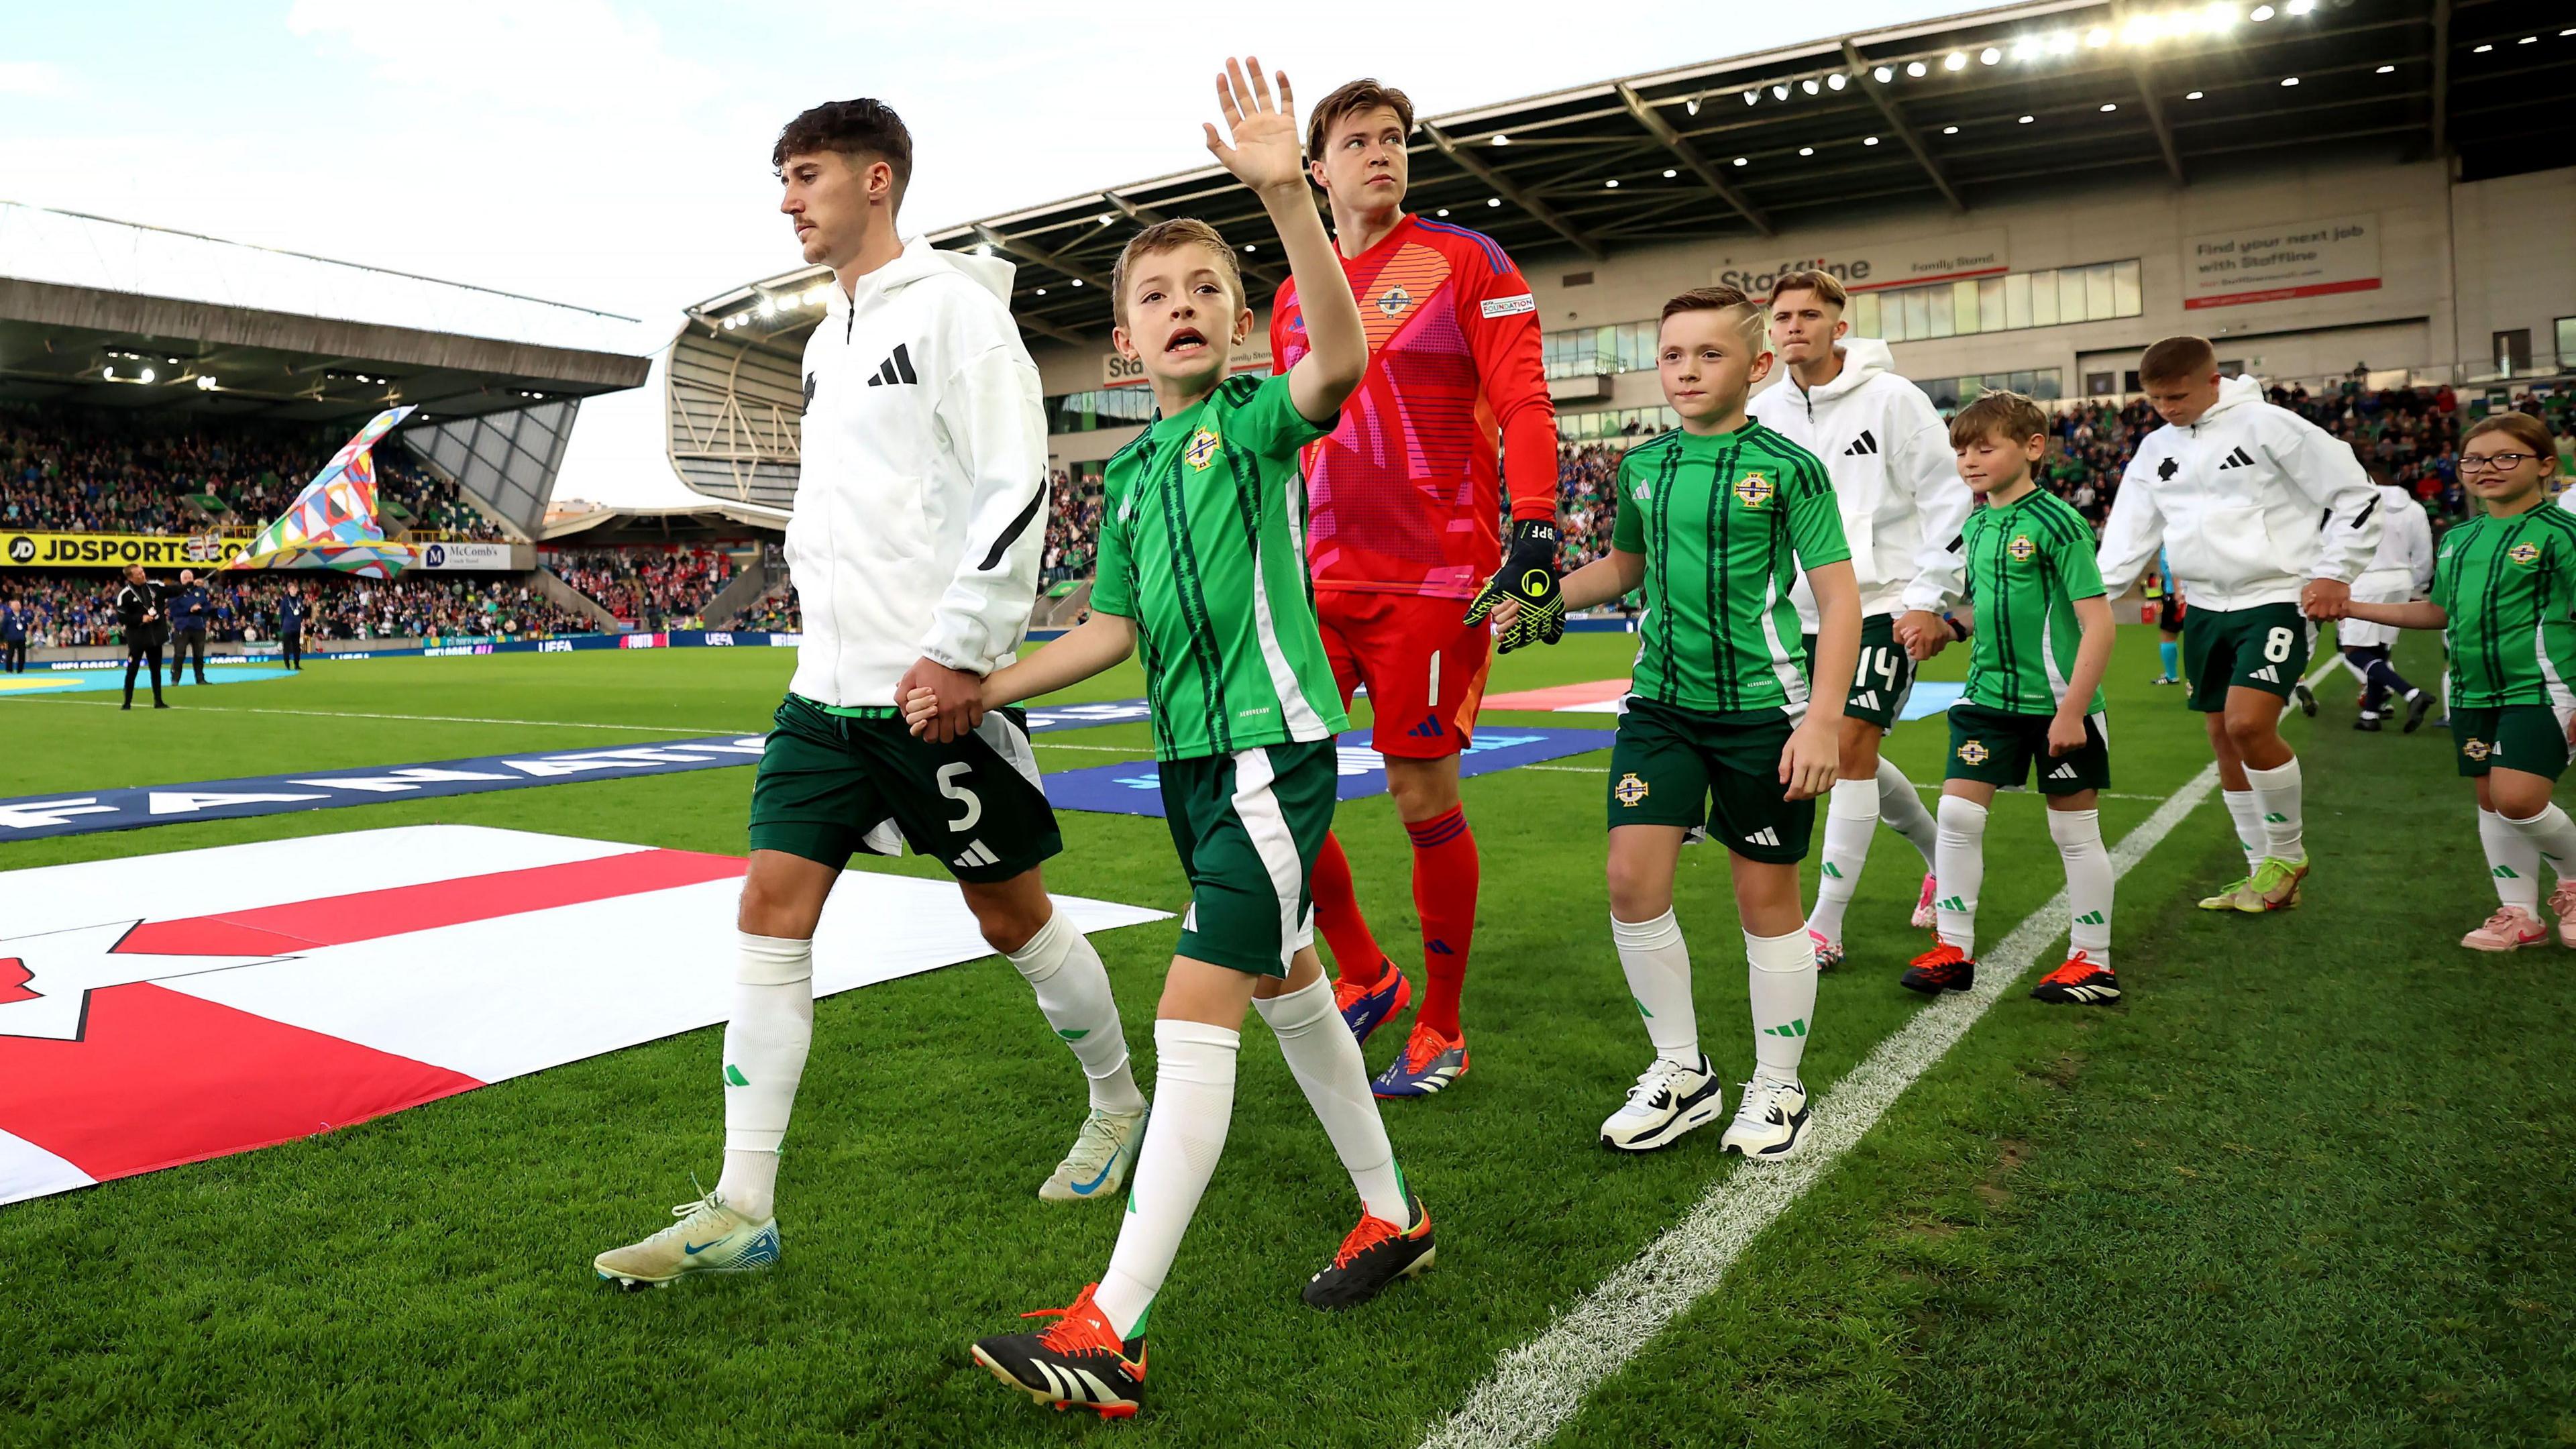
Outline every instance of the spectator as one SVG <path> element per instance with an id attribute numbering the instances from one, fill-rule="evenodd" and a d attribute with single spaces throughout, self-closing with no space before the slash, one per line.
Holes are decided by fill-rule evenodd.
<path id="1" fill-rule="evenodd" d="M 735 568 L 730 555 L 711 547 L 655 546 L 643 548 L 544 552 L 539 561 L 555 575 L 623 621 L 660 629 L 664 620 L 679 621 L 679 627 L 696 627 L 704 607 L 730 582 Z"/>

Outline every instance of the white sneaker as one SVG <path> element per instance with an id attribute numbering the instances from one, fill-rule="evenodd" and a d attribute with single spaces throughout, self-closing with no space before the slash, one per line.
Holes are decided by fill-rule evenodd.
<path id="1" fill-rule="evenodd" d="M 1068 1155 L 1038 1191 L 1040 1199 L 1051 1202 L 1073 1202 L 1099 1198 L 1115 1199 L 1132 1165 L 1148 1112 L 1144 1108 L 1132 1113 L 1113 1113 L 1096 1109 L 1088 1114 Z"/>
<path id="2" fill-rule="evenodd" d="M 1745 1085 L 1737 1113 L 1722 1139 L 1721 1150 L 1740 1151 L 1748 1160 L 1774 1160 L 1788 1156 L 1797 1149 L 1810 1116 L 1807 1095 L 1801 1083 L 1772 1081 L 1758 1077 Z"/>
<path id="3" fill-rule="evenodd" d="M 755 1221 L 727 1206 L 718 1193 L 710 1193 L 698 1201 L 680 1204 L 670 1210 L 676 1222 L 639 1242 L 602 1253 L 593 1260 L 597 1276 L 627 1289 L 661 1287 L 691 1273 L 742 1271 L 770 1267 L 780 1259 L 780 1238 L 774 1217 Z"/>
<path id="4" fill-rule="evenodd" d="M 1723 1110 L 1722 1086 L 1703 1055 L 1693 1067 L 1657 1056 L 1628 1093 L 1625 1104 L 1602 1124 L 1601 1141 L 1604 1146 L 1627 1152 L 1647 1152 L 1667 1145 L 1686 1132 L 1716 1119 Z"/>

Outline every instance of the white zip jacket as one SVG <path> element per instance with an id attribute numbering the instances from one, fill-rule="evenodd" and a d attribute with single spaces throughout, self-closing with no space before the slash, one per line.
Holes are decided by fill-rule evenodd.
<path id="1" fill-rule="evenodd" d="M 2371 560 L 2354 582 L 2355 596 L 2397 603 L 2429 596 L 2435 560 L 2434 544 L 2427 515 L 2417 501 L 2403 489 L 2389 485 L 2377 485 L 2381 535 Z"/>
<path id="2" fill-rule="evenodd" d="M 2161 545 L 2191 609 L 2229 612 L 2273 603 L 2295 603 L 2310 578 L 2353 582 L 2371 558 L 2380 540 L 2381 496 L 2348 445 L 2297 415 L 2263 400 L 2258 381 L 2242 376 L 2221 381 L 2218 401 L 2193 425 L 2160 427 L 2143 437 L 2121 481 L 2097 557 L 2107 593 L 2117 599 L 2136 579 Z"/>
<path id="3" fill-rule="evenodd" d="M 921 657 L 981 675 L 1012 659 L 1025 635 L 1041 566 L 1048 484 L 1040 379 L 1007 308 L 1013 266 L 994 258 L 936 250 L 915 239 L 897 260 L 857 280 L 853 297 L 829 287 L 827 314 L 806 342 L 800 478 L 784 544 L 805 627 L 791 691 L 829 707 L 893 706 L 898 679 Z"/>
<path id="4" fill-rule="evenodd" d="M 1783 368 L 1780 381 L 1752 397 L 1747 408 L 1752 417 L 1812 452 L 1824 463 L 1832 480 L 1858 584 L 1863 616 L 1891 615 L 1915 608 L 1938 612 L 1961 598 L 1964 557 L 1958 541 L 1974 500 L 1959 474 L 1946 427 L 1921 389 L 1893 371 L 1889 345 L 1877 339 L 1851 338 L 1838 345 L 1844 364 L 1834 380 L 1810 392 Z M 1821 619 L 1803 571 L 1791 594 L 1806 633 L 1816 633 Z"/>

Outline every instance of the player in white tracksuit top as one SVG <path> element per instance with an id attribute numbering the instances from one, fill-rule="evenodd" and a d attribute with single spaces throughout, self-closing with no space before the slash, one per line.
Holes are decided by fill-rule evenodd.
<path id="1" fill-rule="evenodd" d="M 2435 560 L 2434 543 L 2427 514 L 2411 494 L 2393 484 L 2379 483 L 2381 538 L 2371 561 L 2353 583 L 2352 598 L 2358 603 L 2405 603 L 2429 596 Z M 2395 670 L 2389 657 L 2400 631 L 2353 617 L 2337 623 L 2337 642 L 2343 661 L 2364 683 L 2355 728 L 2367 732 L 2380 731 L 2383 711 L 2393 698 L 2406 702 L 2403 733 L 2415 732 L 2436 700 L 2433 695 L 2411 684 Z"/>
<path id="2" fill-rule="evenodd" d="M 1879 751 L 1903 707 L 1917 661 L 1931 657 L 1954 637 L 1940 615 L 1961 597 L 1963 556 L 1958 543 L 1973 500 L 1959 473 L 1946 426 L 1922 390 L 1895 372 L 1886 342 L 1849 337 L 1841 285 L 1822 271 L 1792 271 L 1777 279 L 1770 298 L 1770 337 L 1785 376 L 1750 400 L 1748 414 L 1821 458 L 1830 474 L 1861 595 L 1864 619 L 1858 667 L 1846 704 L 1840 743 L 1840 776 L 1827 805 L 1818 896 L 1807 922 L 1822 970 L 1842 961 L 1844 912 L 1858 887 L 1874 827 L 1883 821 L 1914 844 L 1926 864 L 1913 924 L 1931 927 L 1937 825 L 1907 777 Z M 1819 616 L 1803 573 L 1792 592 L 1811 650 Z"/>
<path id="3" fill-rule="evenodd" d="M 2314 633 L 2311 612 L 2340 608 L 2378 544 L 2382 500 L 2349 446 L 2297 415 L 2266 401 L 2253 377 L 2222 379 L 2205 338 L 2169 337 L 2145 350 L 2139 372 L 2148 400 L 2168 425 L 2143 437 L 2120 484 L 2098 554 L 2104 586 L 2114 598 L 2131 586 L 2161 545 L 2189 604 L 2182 633 L 2191 707 L 2204 713 L 2226 803 L 2247 855 L 2249 875 L 2199 902 L 2204 909 L 2258 913 L 2295 906 L 2307 871 L 2299 765 L 2277 728 L 2283 704 L 2303 675 Z"/>
<path id="4" fill-rule="evenodd" d="M 629 1286 L 665 1283 L 690 1272 L 767 1266 L 780 1252 L 773 1204 L 779 1152 L 813 1031 L 813 939 L 828 896 L 852 853 L 914 851 L 940 859 L 957 881 L 985 939 L 1030 981 L 1049 1024 L 1089 1079 L 1090 1108 L 1069 1154 L 1038 1191 L 1047 1201 L 1118 1200 L 1146 1107 L 1129 1067 L 1120 1018 L 1098 955 L 1048 898 L 1038 867 L 1061 843 L 1017 712 L 981 710 L 981 677 L 1016 657 L 1032 609 L 1045 533 L 1048 478 L 1040 382 L 1010 313 L 1011 265 L 900 240 L 895 218 L 911 168 L 911 139 L 889 107 L 859 99 L 815 107 L 788 124 L 772 154 L 804 260 L 833 268 L 827 311 L 805 343 L 800 477 L 785 546 L 804 621 L 796 671 L 765 746 L 752 793 L 749 866 L 739 908 L 735 1008 L 724 1041 L 725 1165 L 719 1185 L 662 1232 L 594 1259 L 599 1276 Z M 925 688 L 940 708 L 924 739 L 913 736 L 898 705 Z M 855 985 L 865 961 L 831 960 L 836 986 Z M 863 952 L 875 923 L 852 922 L 838 940 Z"/>

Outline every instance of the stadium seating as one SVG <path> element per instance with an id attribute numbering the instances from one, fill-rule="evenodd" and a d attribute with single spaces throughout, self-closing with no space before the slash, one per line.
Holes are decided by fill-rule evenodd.
<path id="1" fill-rule="evenodd" d="M 733 558 L 718 549 L 702 547 L 654 547 L 544 552 L 539 562 L 561 579 L 623 621 L 632 623 L 671 622 L 695 618 L 734 576 Z"/>
<path id="2" fill-rule="evenodd" d="M 551 602 L 520 577 L 413 575 L 389 583 L 312 570 L 291 575 L 211 576 L 210 642 L 272 641 L 278 637 L 277 604 L 290 584 L 314 595 L 306 628 L 307 641 L 447 635 L 513 637 L 599 632 L 594 621 Z M 34 615 L 28 642 L 35 648 L 112 645 L 121 642 L 114 603 L 117 582 L 104 573 L 0 575 L 0 600 L 14 600 Z"/>

